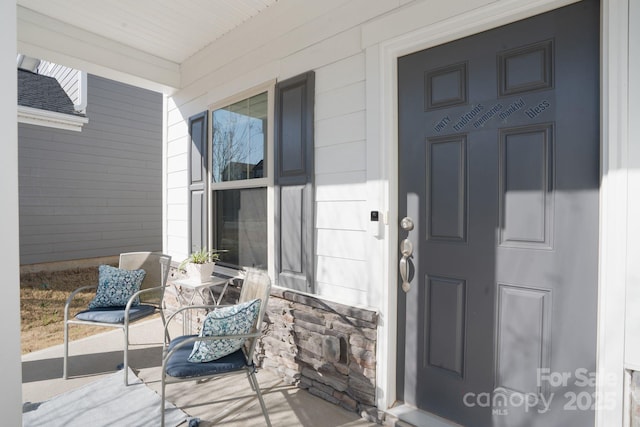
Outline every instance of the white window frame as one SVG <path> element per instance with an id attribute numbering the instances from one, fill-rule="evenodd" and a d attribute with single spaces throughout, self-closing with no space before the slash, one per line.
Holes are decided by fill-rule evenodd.
<path id="1" fill-rule="evenodd" d="M 274 173 L 273 160 L 274 162 L 274 133 L 273 129 L 274 123 L 274 108 L 275 82 L 269 82 L 269 83 L 258 86 L 210 105 L 208 109 L 209 118 L 208 141 L 208 158 L 209 164 L 207 168 L 208 174 L 209 191 L 212 192 L 217 190 L 236 189 L 260 187 L 273 187 Z M 213 183 L 213 166 L 212 168 L 213 154 L 212 144 L 213 136 L 213 112 L 220 109 L 249 98 L 260 94 L 266 92 L 268 105 L 267 114 L 267 141 L 264 154 L 265 170 L 266 176 L 262 178 L 256 178 L 240 180 L 217 182 Z"/>
<path id="2" fill-rule="evenodd" d="M 267 261 L 269 277 L 272 277 L 275 270 L 274 231 L 273 219 L 275 215 L 274 188 L 274 134 L 275 90 L 276 81 L 272 80 L 208 105 L 208 133 L 207 150 L 208 154 L 207 177 L 208 204 L 207 209 L 207 217 L 209 232 L 207 237 L 208 247 L 214 247 L 215 243 L 213 239 L 215 225 L 213 208 L 214 204 L 214 192 L 223 190 L 238 189 L 265 188 L 267 193 Z M 213 183 L 213 148 L 212 144 L 213 138 L 213 112 L 243 100 L 260 94 L 267 92 L 267 121 L 266 144 L 264 155 L 265 169 L 265 177 Z"/>

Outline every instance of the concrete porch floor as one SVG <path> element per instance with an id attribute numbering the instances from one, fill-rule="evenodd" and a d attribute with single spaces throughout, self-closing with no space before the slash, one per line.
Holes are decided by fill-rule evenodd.
<path id="1" fill-rule="evenodd" d="M 116 372 L 116 366 L 122 362 L 123 335 L 121 330 L 106 330 L 106 332 L 70 343 L 69 379 L 62 380 L 63 346 L 59 345 L 24 355 L 22 359 L 23 392 L 23 403 L 29 402 L 34 403 L 41 402 Z M 228 426 L 257 426 L 265 424 L 258 402 L 244 375 L 236 375 L 196 385 L 192 382 L 167 385 L 167 400 L 175 404 L 190 416 L 200 418 L 200 426 L 205 427 L 213 425 Z M 306 391 L 283 383 L 278 376 L 268 370 L 260 370 L 257 375 L 273 426 L 343 427 L 370 426 L 377 425 L 361 419 L 358 414 L 350 412 L 310 394 Z M 158 318 L 134 324 L 130 330 L 130 366 L 149 387 L 160 394 L 160 381 L 162 342 L 162 321 Z M 172 336 L 180 334 L 180 330 L 173 330 Z"/>

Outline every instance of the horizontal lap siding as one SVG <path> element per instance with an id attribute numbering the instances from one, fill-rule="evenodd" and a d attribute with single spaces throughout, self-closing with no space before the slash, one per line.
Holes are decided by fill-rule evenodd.
<path id="1" fill-rule="evenodd" d="M 188 157 L 187 153 L 188 145 L 188 136 L 187 117 L 183 118 L 172 117 L 172 113 L 169 113 L 167 136 L 167 167 L 166 171 L 167 201 L 167 215 L 166 219 L 167 225 L 165 230 L 167 247 L 174 259 L 181 260 L 188 256 L 189 210 L 188 203 L 189 199 L 187 187 L 188 181 Z M 174 116 L 177 110 L 172 110 Z"/>
<path id="2" fill-rule="evenodd" d="M 371 300 L 369 287 L 367 255 L 372 237 L 368 230 L 369 208 L 371 201 L 367 199 L 366 94 L 365 54 L 362 45 L 362 24 L 399 7 L 401 2 L 384 0 L 332 0 L 307 4 L 289 3 L 286 8 L 296 9 L 296 14 L 286 14 L 281 10 L 269 11 L 235 30 L 185 62 L 183 69 L 184 88 L 168 100 L 167 148 L 169 169 L 167 173 L 168 200 L 167 237 L 168 250 L 176 259 L 186 255 L 188 222 L 185 173 L 187 166 L 186 156 L 188 137 L 186 118 L 207 109 L 209 105 L 273 79 L 282 80 L 310 70 L 315 72 L 315 236 L 316 289 L 318 295 L 350 304 L 375 306 L 380 302 Z M 245 41 L 255 39 L 262 41 L 260 47 Z M 282 12 L 282 16 L 268 16 Z"/>
<path id="3" fill-rule="evenodd" d="M 317 266 L 316 278 L 318 294 L 354 304 L 373 305 L 367 298 L 368 272 L 366 261 L 368 236 L 367 229 L 366 153 L 366 130 L 365 61 L 363 52 L 319 68 L 316 72 L 317 92 L 315 132 L 316 136 L 316 244 Z"/>
<path id="4" fill-rule="evenodd" d="M 19 125 L 20 246 L 21 263 L 26 264 L 115 255 L 125 251 L 162 250 L 162 95 L 94 76 L 88 76 L 88 98 L 87 115 L 89 120 L 80 133 L 24 124 Z"/>

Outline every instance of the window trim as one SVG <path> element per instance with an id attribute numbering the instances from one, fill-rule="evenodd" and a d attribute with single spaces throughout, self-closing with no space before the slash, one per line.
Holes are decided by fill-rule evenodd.
<path id="1" fill-rule="evenodd" d="M 209 123 L 207 131 L 207 151 L 209 162 L 207 166 L 207 177 L 206 190 L 208 195 L 207 206 L 207 222 L 209 229 L 207 237 L 208 247 L 213 248 L 215 244 L 214 237 L 215 232 L 214 203 L 214 192 L 223 190 L 261 188 L 265 188 L 267 193 L 267 264 L 269 276 L 273 277 L 275 269 L 275 251 L 274 246 L 275 236 L 273 220 L 275 216 L 274 185 L 274 177 L 275 173 L 274 162 L 275 145 L 274 141 L 275 111 L 275 94 L 276 80 L 273 79 L 212 103 L 208 107 L 207 111 Z M 267 91 L 267 143 L 265 149 L 266 177 L 216 183 L 212 183 L 213 170 L 212 165 L 213 149 L 212 145 L 213 135 L 213 111 L 259 94 Z M 245 268 L 241 264 L 238 268 Z"/>
<path id="2" fill-rule="evenodd" d="M 212 104 L 208 106 L 209 123 L 207 149 L 208 151 L 209 165 L 207 167 L 207 172 L 208 188 L 210 192 L 218 190 L 250 188 L 257 187 L 273 187 L 274 179 L 274 112 L 275 80 L 252 88 Z M 267 134 L 264 158 L 266 165 L 266 177 L 241 180 L 219 182 L 213 183 L 213 169 L 211 164 L 213 159 L 213 149 L 212 145 L 213 135 L 213 113 L 214 111 L 265 92 L 267 93 Z"/>

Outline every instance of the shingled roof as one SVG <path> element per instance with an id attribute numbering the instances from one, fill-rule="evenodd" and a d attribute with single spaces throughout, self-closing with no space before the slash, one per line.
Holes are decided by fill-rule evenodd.
<path id="1" fill-rule="evenodd" d="M 55 78 L 38 74 L 22 69 L 18 69 L 18 105 L 28 107 L 71 115 L 84 117 L 85 115 L 76 111 L 73 103 L 59 83 Z"/>

